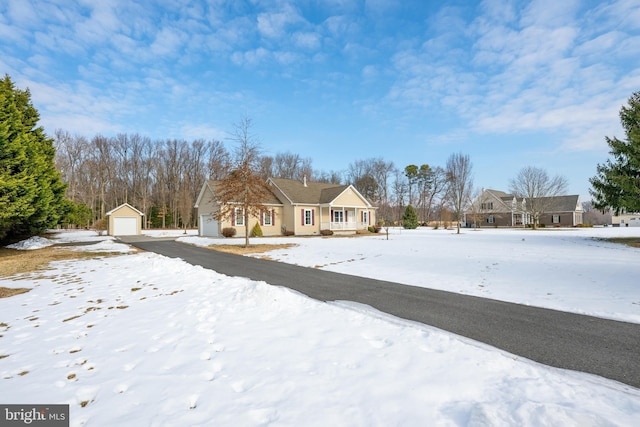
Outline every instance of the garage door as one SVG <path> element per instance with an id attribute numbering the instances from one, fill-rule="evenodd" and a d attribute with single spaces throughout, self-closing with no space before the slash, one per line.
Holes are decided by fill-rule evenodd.
<path id="1" fill-rule="evenodd" d="M 218 230 L 218 221 L 214 219 L 212 215 L 200 215 L 200 224 L 201 236 L 214 237 L 219 237 Z"/>
<path id="2" fill-rule="evenodd" d="M 113 219 L 114 229 L 112 234 L 116 236 L 137 235 L 137 218 L 131 217 L 117 217 Z"/>

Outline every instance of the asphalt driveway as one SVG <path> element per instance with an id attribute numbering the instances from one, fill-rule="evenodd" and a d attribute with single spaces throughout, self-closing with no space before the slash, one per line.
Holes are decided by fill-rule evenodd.
<path id="1" fill-rule="evenodd" d="M 595 374 L 640 388 L 640 324 L 622 322 L 441 291 L 337 273 L 219 252 L 176 242 L 172 239 L 156 239 L 143 236 L 127 236 L 120 239 L 138 248 L 174 258 L 180 258 L 191 264 L 214 270 L 222 274 L 245 277 L 292 289 L 322 301 L 347 300 L 369 305 L 379 310 L 401 318 L 433 326 L 547 365 Z"/>

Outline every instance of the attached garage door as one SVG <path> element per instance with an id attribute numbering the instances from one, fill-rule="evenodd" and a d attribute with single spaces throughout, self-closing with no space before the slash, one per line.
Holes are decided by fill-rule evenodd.
<path id="1" fill-rule="evenodd" d="M 117 236 L 136 235 L 137 233 L 137 219 L 133 217 L 116 217 L 113 219 L 114 229 L 112 234 Z"/>
<path id="2" fill-rule="evenodd" d="M 214 219 L 212 215 L 200 215 L 200 224 L 201 236 L 214 237 L 219 237 L 218 230 L 218 221 Z"/>

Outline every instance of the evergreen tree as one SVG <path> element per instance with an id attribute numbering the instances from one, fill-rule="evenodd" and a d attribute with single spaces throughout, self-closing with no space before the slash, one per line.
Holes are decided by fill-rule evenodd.
<path id="1" fill-rule="evenodd" d="M 414 209 L 410 204 L 406 208 L 402 218 L 403 224 L 403 228 L 408 229 L 416 229 L 418 226 L 418 218 L 416 213 Z"/>
<path id="2" fill-rule="evenodd" d="M 630 212 L 640 212 L 640 92 L 635 92 L 628 100 L 629 107 L 622 106 L 620 113 L 621 123 L 626 135 L 626 140 L 622 141 L 616 138 L 606 138 L 613 160 L 607 160 L 605 164 L 598 164 L 597 169 L 597 175 L 589 180 L 592 186 L 590 192 L 594 199 L 594 207 L 601 209 L 613 208 L 617 214 L 623 211 Z"/>
<path id="3" fill-rule="evenodd" d="M 0 82 L 0 240 L 19 235 L 37 233 L 57 224 L 60 218 L 65 212 L 64 194 L 65 188 L 54 165 L 55 151 L 52 138 L 47 138 L 42 127 L 36 127 L 40 115 L 31 103 L 29 90 L 20 90 L 15 87 L 9 76 L 5 76 Z"/>

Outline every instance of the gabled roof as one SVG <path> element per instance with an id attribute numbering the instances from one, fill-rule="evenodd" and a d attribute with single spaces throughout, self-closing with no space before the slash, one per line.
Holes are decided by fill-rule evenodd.
<path id="1" fill-rule="evenodd" d="M 579 195 L 568 195 L 564 196 L 546 197 L 539 198 L 548 208 L 545 210 L 549 213 L 554 212 L 572 212 L 577 210 L 581 212 L 582 208 L 579 202 Z"/>
<path id="2" fill-rule="evenodd" d="M 559 212 L 573 212 L 582 210 L 578 195 L 574 195 L 534 198 L 532 201 L 528 202 L 526 198 L 519 197 L 497 190 L 486 189 L 473 203 L 485 202 L 487 194 L 492 197 L 503 205 L 502 208 L 496 206 L 490 211 L 495 213 L 500 212 L 510 212 L 512 209 L 512 202 L 515 198 L 517 202 L 519 208 L 524 200 L 524 204 L 537 203 L 541 206 L 546 206 L 546 213 Z"/>
<path id="3" fill-rule="evenodd" d="M 144 213 L 143 213 L 129 204 L 127 203 L 125 203 L 111 210 L 104 215 L 108 216 L 121 209 L 124 207 L 127 207 L 131 209 L 137 213 L 142 216 L 144 216 Z"/>
<path id="4" fill-rule="evenodd" d="M 206 189 L 209 189 L 214 196 L 220 185 L 220 181 L 207 180 L 204 184 L 201 190 L 194 206 L 197 209 L 202 201 L 202 200 L 205 195 Z M 272 192 L 268 192 L 268 199 L 262 202 L 265 205 L 282 205 L 282 202 Z"/>
<path id="5" fill-rule="evenodd" d="M 348 185 L 341 185 L 313 182 L 302 182 L 297 180 L 278 178 L 269 178 L 269 181 L 279 189 L 292 204 L 322 204 L 331 202 L 350 186 Z"/>

